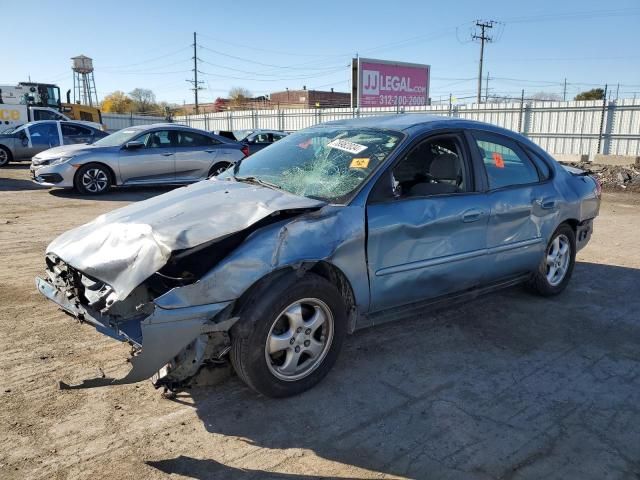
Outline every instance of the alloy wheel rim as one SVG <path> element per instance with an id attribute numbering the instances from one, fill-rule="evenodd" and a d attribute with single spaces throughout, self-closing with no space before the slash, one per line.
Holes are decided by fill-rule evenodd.
<path id="1" fill-rule="evenodd" d="M 93 193 L 97 193 L 103 191 L 107 186 L 108 182 L 108 178 L 107 174 L 102 170 L 97 168 L 93 168 L 88 170 L 83 174 L 82 179 L 82 184 L 84 188 L 88 191 Z"/>
<path id="2" fill-rule="evenodd" d="M 329 307 L 319 299 L 313 298 L 305 298 L 292 303 L 277 316 L 269 331 L 265 346 L 265 358 L 270 372 L 277 378 L 284 381 L 297 381 L 311 374 L 323 361 L 330 349 L 334 334 L 334 317 Z"/>
<path id="3" fill-rule="evenodd" d="M 0 165 L 5 165 L 7 162 L 8 164 L 8 156 L 7 152 L 3 149 L 0 149 Z"/>
<path id="4" fill-rule="evenodd" d="M 546 276 L 548 283 L 552 286 L 556 286 L 560 284 L 566 276 L 571 256 L 571 245 L 566 235 L 561 234 L 554 238 L 547 249 L 546 260 Z"/>

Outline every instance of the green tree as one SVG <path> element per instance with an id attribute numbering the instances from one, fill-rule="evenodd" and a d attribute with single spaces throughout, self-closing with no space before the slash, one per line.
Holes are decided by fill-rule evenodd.
<path id="1" fill-rule="evenodd" d="M 595 88 L 590 90 L 582 92 L 575 96 L 574 100 L 578 101 L 589 100 L 603 100 L 605 93 L 604 89 L 600 88 Z"/>

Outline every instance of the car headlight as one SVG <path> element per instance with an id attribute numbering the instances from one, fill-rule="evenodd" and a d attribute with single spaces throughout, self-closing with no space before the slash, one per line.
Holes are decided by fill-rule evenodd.
<path id="1" fill-rule="evenodd" d="M 72 156 L 64 156 L 62 157 L 50 160 L 49 165 L 54 166 L 54 165 L 58 165 L 64 163 L 65 163 L 75 157 Z"/>

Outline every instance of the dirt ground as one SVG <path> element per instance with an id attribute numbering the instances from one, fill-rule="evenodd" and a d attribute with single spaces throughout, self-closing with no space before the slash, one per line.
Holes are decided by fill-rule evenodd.
<path id="1" fill-rule="evenodd" d="M 32 278 L 42 273 L 44 248 L 55 236 L 104 212 L 161 193 L 161 189 L 122 190 L 93 200 L 39 188 L 28 181 L 27 165 L 0 169 L 0 349 L 3 380 L 0 392 L 0 479 L 136 479 L 193 478 L 199 479 L 444 478 L 640 478 L 640 194 L 606 194 L 591 243 L 580 254 L 569 290 L 554 299 L 542 299 L 516 288 L 452 309 L 356 333 L 348 339 L 334 371 L 317 387 L 301 396 L 283 400 L 268 400 L 253 393 L 234 376 L 216 387 L 193 389 L 167 401 L 149 383 L 79 391 L 60 391 L 57 380 L 75 381 L 95 376 L 97 371 L 126 370 L 127 347 L 75 323 L 37 293 Z"/>

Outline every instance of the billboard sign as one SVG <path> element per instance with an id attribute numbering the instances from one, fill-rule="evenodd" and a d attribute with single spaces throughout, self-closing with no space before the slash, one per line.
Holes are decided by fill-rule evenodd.
<path id="1" fill-rule="evenodd" d="M 428 95 L 430 76 L 430 65 L 379 60 L 363 58 L 353 60 L 353 77 L 352 106 L 364 107 L 415 106 L 428 105 Z M 354 98 L 358 102 L 353 102 Z"/>

